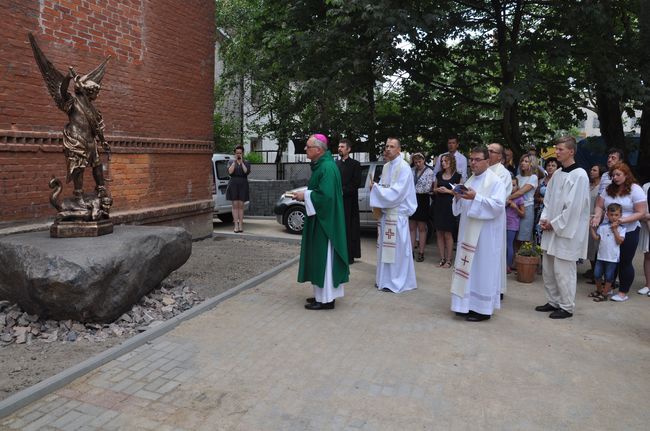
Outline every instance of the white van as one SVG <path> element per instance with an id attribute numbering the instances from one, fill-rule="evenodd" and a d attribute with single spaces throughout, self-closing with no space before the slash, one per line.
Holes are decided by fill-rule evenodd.
<path id="1" fill-rule="evenodd" d="M 235 156 L 228 154 L 219 154 L 215 153 L 212 157 L 212 173 L 213 177 L 212 188 L 212 194 L 214 205 L 214 217 L 218 217 L 222 222 L 229 223 L 233 221 L 231 201 L 226 200 L 226 191 L 230 177 L 228 171 L 228 162 Z M 250 204 L 248 200 L 244 205 L 244 211 L 248 210 Z"/>

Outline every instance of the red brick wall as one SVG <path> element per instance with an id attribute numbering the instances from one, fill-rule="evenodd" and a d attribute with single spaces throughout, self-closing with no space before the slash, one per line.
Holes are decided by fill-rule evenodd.
<path id="1" fill-rule="evenodd" d="M 214 2 L 210 0 L 175 1 L 164 0 L 0 0 L 0 11 L 3 18 L 0 28 L 0 179 L 0 222 L 46 218 L 55 215 L 47 201 L 49 191 L 47 183 L 52 175 L 65 177 L 65 167 L 60 138 L 67 116 L 57 109 L 47 91 L 33 57 L 27 37 L 28 32 L 33 32 L 45 54 L 63 74 L 71 64 L 78 73 L 86 73 L 95 68 L 107 55 L 111 56 L 96 105 L 102 112 L 106 126 L 105 133 L 114 150 L 110 175 L 113 180 L 109 185 L 115 201 L 112 211 L 123 211 L 210 199 L 210 162 L 212 131 L 214 55 Z M 87 172 L 86 191 L 91 190 L 94 182 Z"/>

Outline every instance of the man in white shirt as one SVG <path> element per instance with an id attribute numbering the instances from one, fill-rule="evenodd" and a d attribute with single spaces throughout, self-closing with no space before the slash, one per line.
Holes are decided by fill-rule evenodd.
<path id="1" fill-rule="evenodd" d="M 616 164 L 619 162 L 624 161 L 624 155 L 622 150 L 617 148 L 612 148 L 608 151 L 607 166 L 607 171 L 601 175 L 601 180 L 599 186 L 598 195 L 600 195 L 612 181 L 608 171 Z"/>
<path id="2" fill-rule="evenodd" d="M 467 167 L 468 165 L 466 157 L 458 151 L 459 144 L 459 140 L 457 135 L 452 135 L 447 142 L 448 152 L 442 154 L 449 154 L 453 155 L 456 161 L 456 169 L 461 175 L 461 183 L 464 183 L 467 179 Z M 441 169 L 440 162 L 440 157 L 437 157 L 433 172 L 434 178 Z"/>
<path id="3" fill-rule="evenodd" d="M 575 163 L 576 142 L 573 137 L 565 136 L 555 141 L 556 157 L 562 166 L 553 175 L 548 185 L 544 200 L 544 206 L 539 223 L 542 229 L 541 247 L 543 251 L 543 277 L 547 300 L 547 304 L 534 308 L 540 312 L 551 312 L 549 317 L 553 319 L 564 319 L 572 316 L 575 310 L 576 278 L 576 260 L 585 259 L 587 254 L 588 229 L 590 213 L 589 200 L 589 180 L 586 172 Z"/>

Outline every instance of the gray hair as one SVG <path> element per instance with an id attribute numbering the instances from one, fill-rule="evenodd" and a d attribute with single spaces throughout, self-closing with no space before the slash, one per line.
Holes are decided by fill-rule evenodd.
<path id="1" fill-rule="evenodd" d="M 313 135 L 307 140 L 312 140 L 314 144 L 324 151 L 327 151 L 328 149 L 328 144 L 318 139 Z"/>

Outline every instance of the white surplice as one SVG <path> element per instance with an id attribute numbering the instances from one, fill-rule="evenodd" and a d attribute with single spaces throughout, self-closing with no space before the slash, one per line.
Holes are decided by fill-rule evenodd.
<path id="1" fill-rule="evenodd" d="M 503 234 L 506 225 L 505 212 L 505 206 L 506 194 L 504 184 L 497 179 L 492 182 L 489 192 L 483 195 L 479 194 L 472 200 L 462 199 L 454 199 L 452 207 L 454 215 L 460 215 L 458 243 L 462 242 L 470 219 L 482 220 L 482 225 L 469 273 L 466 292 L 463 297 L 452 293 L 451 310 L 455 312 L 466 313 L 471 310 L 481 314 L 491 315 L 495 309 L 500 309 L 500 291 L 505 275 L 505 268 L 500 265 L 505 246 L 505 238 Z M 497 178 L 495 173 L 488 169 L 480 175 L 472 176 L 469 187 L 474 190 L 481 189 L 484 181 L 490 176 Z M 456 254 L 455 267 L 463 267 L 463 252 L 459 249 Z"/>
<path id="2" fill-rule="evenodd" d="M 544 206 L 539 220 L 549 220 L 554 230 L 543 231 L 540 247 L 550 255 L 566 260 L 572 260 L 585 259 L 587 255 L 588 231 L 584 226 L 588 226 L 590 213 L 589 200 L 589 181 L 585 170 L 577 167 L 566 173 L 563 168 L 558 169 L 553 175 L 548 185 L 544 199 Z"/>
<path id="3" fill-rule="evenodd" d="M 331 243 L 328 239 L 327 259 L 324 277 L 323 286 L 322 288 L 312 284 L 314 297 L 317 302 L 324 303 L 328 303 L 333 301 L 337 298 L 344 296 L 344 283 L 336 287 L 333 284 L 333 277 L 332 273 L 333 263 L 333 248 Z M 307 190 L 304 197 L 305 209 L 308 217 L 316 214 L 315 208 L 310 198 L 311 190 Z"/>
<path id="4" fill-rule="evenodd" d="M 392 209 L 396 210 L 396 230 L 395 259 L 394 263 L 382 263 L 382 256 L 383 241 L 386 217 L 385 212 L 380 218 L 378 230 L 376 284 L 378 289 L 387 288 L 396 293 L 414 289 L 417 287 L 414 263 L 413 262 L 408 217 L 416 211 L 417 205 L 413 175 L 408 163 L 399 156 L 384 166 L 381 184 L 374 184 L 370 194 L 370 206 L 375 208 Z"/>
<path id="5" fill-rule="evenodd" d="M 553 175 L 548 185 L 544 198 L 544 207 L 539 220 L 548 220 L 554 229 L 542 231 L 541 247 L 544 251 L 543 264 L 543 278 L 548 303 L 571 313 L 575 311 L 576 275 L 576 261 L 587 257 L 588 238 L 589 232 L 584 227 L 588 226 L 590 214 L 589 197 L 589 181 L 586 171 L 575 164 L 567 168 L 560 168 Z"/>
<path id="6" fill-rule="evenodd" d="M 499 178 L 505 187 L 506 195 L 506 200 L 511 195 L 512 191 L 512 175 L 510 171 L 501 163 L 497 163 L 489 167 Z M 502 277 L 502 283 L 500 288 L 500 292 L 504 295 L 507 291 L 507 277 Z M 507 257 L 506 255 L 507 247 L 504 247 L 504 252 L 502 258 L 501 265 L 505 273 L 507 264 Z M 504 228 L 504 243 L 505 243 L 507 234 L 506 230 Z"/>

